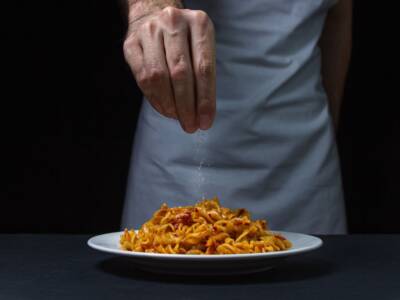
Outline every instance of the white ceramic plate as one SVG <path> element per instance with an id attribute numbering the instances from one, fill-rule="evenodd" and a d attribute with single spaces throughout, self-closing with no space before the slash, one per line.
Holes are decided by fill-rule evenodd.
<path id="1" fill-rule="evenodd" d="M 275 252 L 248 254 L 208 255 L 167 254 L 147 253 L 126 251 L 119 248 L 119 239 L 122 232 L 117 232 L 99 235 L 91 238 L 87 242 L 90 247 L 97 250 L 127 257 L 127 263 L 133 263 L 139 268 L 148 271 L 160 273 L 200 275 L 214 275 L 243 274 L 263 271 L 271 268 L 283 259 L 319 248 L 323 244 L 322 240 L 317 237 L 304 234 L 280 231 L 274 231 L 278 232 L 292 242 L 293 246 L 290 250 Z"/>

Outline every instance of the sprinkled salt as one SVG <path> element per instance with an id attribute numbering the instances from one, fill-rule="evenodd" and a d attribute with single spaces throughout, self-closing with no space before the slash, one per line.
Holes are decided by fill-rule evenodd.
<path id="1" fill-rule="evenodd" d="M 204 188 L 205 178 L 203 170 L 204 165 L 208 166 L 210 165 L 206 163 L 206 157 L 203 146 L 206 142 L 208 138 L 208 132 L 206 131 L 198 130 L 195 134 L 195 161 L 199 163 L 199 164 L 196 170 L 194 180 L 195 186 L 195 190 L 198 195 L 201 196 L 201 199 L 206 199 L 206 196 Z"/>

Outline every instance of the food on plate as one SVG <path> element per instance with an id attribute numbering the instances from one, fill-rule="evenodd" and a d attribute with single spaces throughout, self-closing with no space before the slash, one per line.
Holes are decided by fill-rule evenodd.
<path id="1" fill-rule="evenodd" d="M 178 207 L 169 207 L 164 203 L 159 210 L 154 213 L 153 217 L 149 220 L 137 231 L 125 229 L 120 238 L 120 245 L 122 249 L 129 251 L 175 254 L 236 254 L 269 252 L 286 250 L 292 247 L 291 242 L 281 235 L 270 231 L 265 220 L 252 221 L 249 212 L 244 208 L 233 210 L 220 206 L 218 198 L 204 200 L 192 206 Z"/>

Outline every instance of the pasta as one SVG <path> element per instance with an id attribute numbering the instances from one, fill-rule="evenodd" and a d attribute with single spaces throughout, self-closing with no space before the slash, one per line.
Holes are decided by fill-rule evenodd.
<path id="1" fill-rule="evenodd" d="M 137 233 L 133 230 L 125 229 L 120 238 L 120 244 L 121 248 L 128 251 L 179 254 L 225 254 L 258 253 L 286 250 L 292 246 L 290 241 L 278 234 L 268 231 L 265 220 L 251 221 L 249 212 L 245 209 L 233 210 L 220 206 L 218 198 L 202 201 L 193 206 L 169 208 L 164 202 L 159 210 L 155 212 L 152 218 L 141 226 Z"/>

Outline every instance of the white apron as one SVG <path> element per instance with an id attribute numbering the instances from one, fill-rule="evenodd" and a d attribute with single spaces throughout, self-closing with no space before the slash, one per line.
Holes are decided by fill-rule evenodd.
<path id="1" fill-rule="evenodd" d="M 176 121 L 161 116 L 144 100 L 136 134 L 121 227 L 137 228 L 144 222 L 165 202 L 170 206 L 192 205 L 203 197 L 218 196 L 222 205 L 231 208 L 243 207 L 248 209 L 254 218 L 266 219 L 272 229 L 319 234 L 332 234 L 345 233 L 346 225 L 339 164 L 333 129 L 328 109 L 327 97 L 321 82 L 320 50 L 317 45 L 327 12 L 335 1 L 327 0 L 193 0 L 184 2 L 187 8 L 205 10 L 214 22 L 216 31 L 217 63 L 217 115 L 213 126 L 210 130 L 192 135 L 185 133 Z"/>

